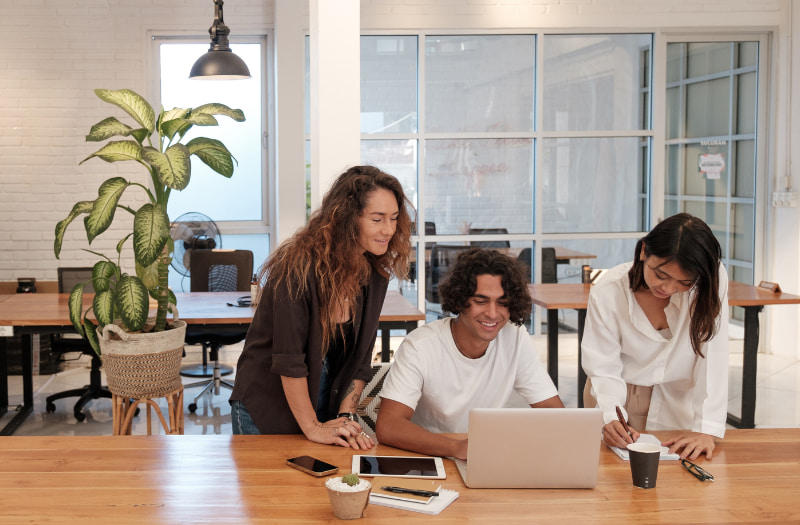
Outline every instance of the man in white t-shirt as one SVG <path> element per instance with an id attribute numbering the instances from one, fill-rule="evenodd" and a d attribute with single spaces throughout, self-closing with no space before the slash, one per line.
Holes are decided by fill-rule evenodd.
<path id="1" fill-rule="evenodd" d="M 518 261 L 495 251 L 476 248 L 460 254 L 450 273 L 439 287 L 442 309 L 459 315 L 427 324 L 411 332 L 400 345 L 381 392 L 381 402 L 375 430 L 380 443 L 433 456 L 466 458 L 468 417 L 470 408 L 504 407 L 515 390 L 532 408 L 563 407 L 556 388 L 547 373 L 523 324 L 532 307 L 524 268 Z M 498 429 L 498 444 L 502 446 L 502 435 L 509 429 Z"/>

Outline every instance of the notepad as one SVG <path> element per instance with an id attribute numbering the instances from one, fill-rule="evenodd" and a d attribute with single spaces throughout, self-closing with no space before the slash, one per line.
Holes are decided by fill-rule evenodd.
<path id="1" fill-rule="evenodd" d="M 661 441 L 655 435 L 642 433 L 636 443 L 646 443 L 661 446 L 661 451 L 660 460 L 679 460 L 680 458 L 679 454 L 673 453 L 669 453 L 669 448 L 661 445 Z M 630 460 L 629 450 L 616 447 L 608 447 L 621 458 L 626 461 Z"/>
<path id="2" fill-rule="evenodd" d="M 430 515 L 437 515 L 451 503 L 459 497 L 459 492 L 446 489 L 439 489 L 439 496 L 431 498 L 430 503 L 419 502 L 402 499 L 385 497 L 374 493 L 370 493 L 369 502 L 373 504 L 422 513 Z"/>
<path id="3" fill-rule="evenodd" d="M 400 487 L 409 489 L 422 490 L 436 492 L 441 488 L 441 484 L 438 480 L 424 479 L 419 479 L 400 477 L 379 477 L 372 480 L 372 495 L 388 498 L 426 504 L 431 502 L 434 497 L 428 496 L 421 496 L 412 494 L 396 493 L 384 490 L 380 487 L 389 486 Z"/>

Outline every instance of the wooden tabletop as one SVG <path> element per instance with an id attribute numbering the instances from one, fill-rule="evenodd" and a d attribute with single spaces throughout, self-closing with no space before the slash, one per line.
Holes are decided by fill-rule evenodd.
<path id="1" fill-rule="evenodd" d="M 0 326 L 70 326 L 67 303 L 68 294 L 37 293 L 35 294 L 16 294 L 0 295 Z M 250 295 L 242 292 L 195 292 L 193 293 L 176 293 L 179 316 L 190 324 L 250 324 L 255 308 L 230 306 L 227 303 L 236 304 L 236 298 Z M 425 315 L 415 307 L 397 291 L 388 291 L 381 313 L 380 321 L 416 321 L 425 319 Z M 87 306 L 92 295 L 86 295 Z"/>
<path id="2" fill-rule="evenodd" d="M 201 435 L 193 436 L 119 436 L 3 437 L 0 449 L 0 523 L 100 523 L 131 524 L 222 523 L 335 523 L 324 485 L 326 478 L 314 478 L 285 465 L 286 458 L 307 454 L 340 467 L 340 474 L 349 472 L 353 450 L 311 443 L 301 436 L 253 436 Z M 798 519 L 797 488 L 800 484 L 800 429 L 729 430 L 724 440 L 719 443 L 712 461 L 696 461 L 716 477 L 716 482 L 699 482 L 674 461 L 661 461 L 656 488 L 647 490 L 632 487 L 629 465 L 601 445 L 599 480 L 595 489 L 466 489 L 451 460 L 445 460 L 447 477 L 441 486 L 460 492 L 460 496 L 437 517 L 370 504 L 366 518 L 357 523 L 395 525 L 399 522 L 440 523 L 590 523 L 639 524 L 660 522 L 691 523 L 789 522 Z M 380 445 L 368 453 L 410 455 L 403 451 Z M 657 432 L 665 440 L 671 432 Z"/>

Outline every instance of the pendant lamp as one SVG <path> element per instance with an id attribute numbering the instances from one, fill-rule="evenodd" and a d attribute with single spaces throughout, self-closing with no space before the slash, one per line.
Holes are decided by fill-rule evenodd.
<path id="1" fill-rule="evenodd" d="M 223 0 L 214 0 L 215 8 L 215 19 L 209 30 L 211 38 L 211 45 L 208 52 L 199 58 L 194 64 L 189 75 L 190 79 L 228 80 L 252 78 L 248 68 L 242 59 L 232 52 L 229 44 L 228 37 L 230 30 L 225 24 L 223 18 Z"/>

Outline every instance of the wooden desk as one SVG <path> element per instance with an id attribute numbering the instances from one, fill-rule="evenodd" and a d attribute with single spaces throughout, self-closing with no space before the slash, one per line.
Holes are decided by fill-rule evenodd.
<path id="1" fill-rule="evenodd" d="M 23 403 L 18 407 L 15 415 L 0 432 L 0 436 L 12 434 L 33 409 L 32 335 L 58 333 L 71 330 L 67 305 L 68 294 L 37 293 L 0 295 L 0 330 L 22 335 L 22 349 Z M 192 293 L 176 293 L 179 317 L 192 325 L 195 332 L 202 331 L 204 326 L 215 333 L 228 330 L 238 332 L 251 323 L 255 308 L 228 307 L 227 303 L 236 304 L 236 300 L 243 292 L 197 292 Z M 417 327 L 417 322 L 425 319 L 424 315 L 396 291 L 388 291 L 379 322 L 379 328 L 382 332 L 382 353 L 388 362 L 390 329 L 403 329 L 410 331 Z M 5 337 L 0 337 L 0 415 L 5 414 L 8 408 L 8 378 Z"/>
<path id="2" fill-rule="evenodd" d="M 258 523 L 335 523 L 324 484 L 327 478 L 315 478 L 284 465 L 287 458 L 307 454 L 339 466 L 341 474 L 349 472 L 353 451 L 338 447 L 314 444 L 299 436 L 254 436 L 202 435 L 194 436 L 5 437 L 0 452 L 0 491 L 3 495 L 0 522 L 81 524 L 111 522 L 121 525 L 195 523 L 253 524 Z M 730 430 L 717 447 L 713 461 L 697 461 L 715 476 L 715 482 L 699 482 L 674 461 L 661 461 L 656 488 L 647 490 L 632 487 L 629 465 L 598 442 L 601 452 L 597 487 L 593 489 L 469 489 L 464 486 L 452 461 L 444 460 L 447 475 L 442 487 L 460 492 L 459 497 L 436 517 L 370 504 L 362 524 L 432 523 L 611 523 L 615 524 L 672 523 L 718 523 L 791 522 L 797 519 L 796 491 L 800 480 L 800 429 L 752 430 Z M 403 451 L 380 445 L 369 453 L 410 455 Z M 671 433 L 661 432 L 658 436 L 664 439 Z"/>
<path id="3" fill-rule="evenodd" d="M 773 293 L 760 288 L 742 283 L 729 281 L 728 302 L 730 306 L 739 306 L 745 309 L 741 417 L 728 413 L 727 423 L 735 427 L 753 429 L 756 398 L 757 355 L 759 336 L 759 314 L 765 305 L 800 304 L 800 296 L 784 293 Z M 578 406 L 583 407 L 583 389 L 587 378 L 581 366 L 581 347 L 590 285 L 580 284 L 537 284 L 528 286 L 534 303 L 547 309 L 548 335 L 548 371 L 557 387 L 558 365 L 558 309 L 576 309 L 578 313 Z"/>

